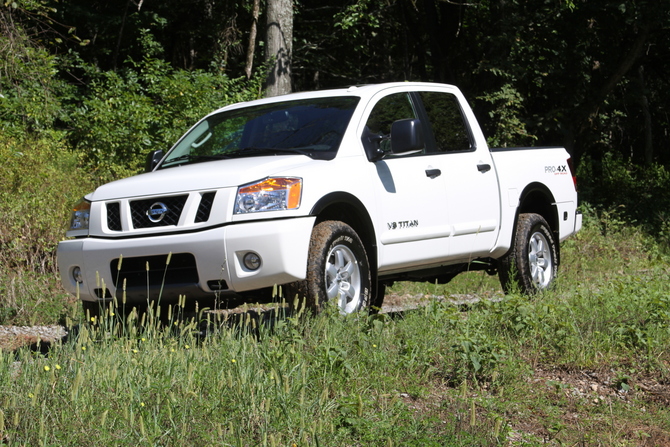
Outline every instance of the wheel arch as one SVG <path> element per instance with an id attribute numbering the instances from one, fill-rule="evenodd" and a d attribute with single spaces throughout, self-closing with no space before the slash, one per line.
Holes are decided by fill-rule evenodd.
<path id="1" fill-rule="evenodd" d="M 316 216 L 316 220 L 315 225 L 326 220 L 334 220 L 341 221 L 352 227 L 360 237 L 364 245 L 370 261 L 371 266 L 376 272 L 377 260 L 377 250 L 376 237 L 372 220 L 366 208 L 360 200 L 352 194 L 344 192 L 334 192 L 328 194 L 320 199 L 313 207 L 310 214 Z"/>
<path id="2" fill-rule="evenodd" d="M 536 182 L 530 184 L 525 188 L 520 196 L 519 205 L 515 219 L 515 229 L 520 214 L 529 213 L 534 213 L 542 216 L 549 226 L 554 236 L 555 241 L 559 241 L 559 220 L 558 209 L 553 195 L 547 186 L 541 183 Z M 558 255 L 557 263 L 560 262 L 560 252 L 558 242 L 556 242 Z"/>
<path id="3" fill-rule="evenodd" d="M 345 192 L 333 192 L 326 195 L 316 202 L 309 214 L 316 216 L 315 225 L 326 220 L 332 220 L 341 221 L 353 228 L 360 238 L 365 248 L 369 263 L 370 271 L 372 278 L 373 296 L 376 296 L 377 290 L 377 279 L 378 275 L 377 268 L 378 264 L 377 243 L 376 235 L 371 217 L 363 203 L 355 195 Z"/>

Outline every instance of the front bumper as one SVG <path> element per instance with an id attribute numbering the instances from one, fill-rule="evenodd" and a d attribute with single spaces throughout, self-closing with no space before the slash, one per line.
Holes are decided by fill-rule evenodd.
<path id="1" fill-rule="evenodd" d="M 86 301 L 126 297 L 128 302 L 140 302 L 149 299 L 175 299 L 180 295 L 185 295 L 187 299 L 213 295 L 217 292 L 244 292 L 305 279 L 309 242 L 315 217 L 310 216 L 300 218 L 243 222 L 191 233 L 148 236 L 137 238 L 119 239 L 89 237 L 59 242 L 57 257 L 62 282 L 66 290 Z M 247 252 L 257 253 L 262 261 L 260 267 L 252 271 L 244 266 L 242 259 Z M 76 281 L 73 274 L 76 269 L 81 269 L 81 282 Z"/>

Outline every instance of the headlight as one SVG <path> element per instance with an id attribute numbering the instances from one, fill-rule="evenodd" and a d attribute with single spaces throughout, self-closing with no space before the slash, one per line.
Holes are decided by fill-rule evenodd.
<path id="1" fill-rule="evenodd" d="M 258 182 L 243 186 L 238 189 L 234 211 L 235 214 L 241 214 L 268 211 L 279 211 L 284 210 L 297 209 L 300 204 L 302 185 L 302 179 L 298 178 L 269 178 Z"/>
<path id="2" fill-rule="evenodd" d="M 71 231 L 76 230 L 89 230 L 90 205 L 90 201 L 82 200 L 75 206 L 74 206 L 72 211 L 69 230 Z"/>

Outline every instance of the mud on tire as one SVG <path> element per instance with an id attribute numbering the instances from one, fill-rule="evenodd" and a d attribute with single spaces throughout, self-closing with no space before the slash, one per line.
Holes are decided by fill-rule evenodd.
<path id="1" fill-rule="evenodd" d="M 550 227 L 542 216 L 532 213 L 519 215 L 512 246 L 507 254 L 498 261 L 499 278 L 503 289 L 506 293 L 514 290 L 515 285 L 524 294 L 531 295 L 551 287 L 557 275 L 558 259 L 558 248 Z"/>
<path id="2" fill-rule="evenodd" d="M 365 249 L 357 233 L 348 225 L 339 221 L 325 221 L 316 225 L 313 230 L 310 242 L 306 279 L 291 285 L 288 289 L 292 295 L 297 293 L 300 299 L 304 299 L 306 306 L 316 312 L 322 309 L 325 302 L 334 301 L 342 314 L 346 314 L 366 308 L 370 305 L 371 279 L 369 263 Z"/>

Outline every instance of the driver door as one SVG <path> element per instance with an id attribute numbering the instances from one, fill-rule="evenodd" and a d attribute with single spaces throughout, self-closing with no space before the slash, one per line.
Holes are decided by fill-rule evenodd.
<path id="1" fill-rule="evenodd" d="M 410 93 L 402 92 L 389 94 L 379 99 L 371 109 L 362 137 L 364 145 L 375 145 L 388 154 L 382 159 L 374 162 L 373 183 L 378 204 L 378 218 L 374 219 L 379 241 L 379 271 L 384 272 L 421 266 L 438 262 L 448 256 L 450 228 L 446 220 L 445 188 L 441 156 L 428 154 L 425 149 L 411 153 L 394 155 L 390 151 L 390 141 L 391 126 L 396 120 L 418 118 Z"/>

